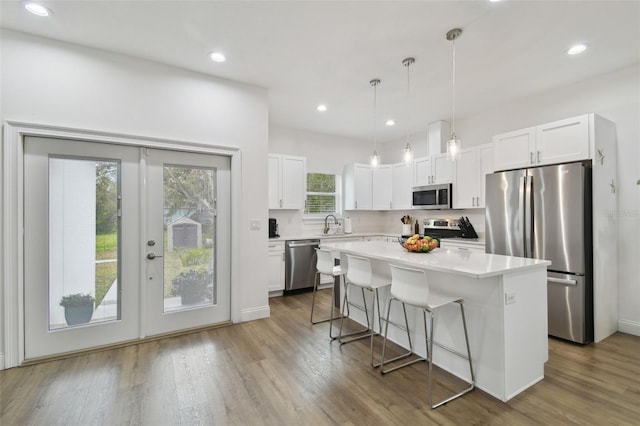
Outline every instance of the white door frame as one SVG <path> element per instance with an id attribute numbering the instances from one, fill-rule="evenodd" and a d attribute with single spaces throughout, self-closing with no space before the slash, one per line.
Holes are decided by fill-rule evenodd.
<path id="1" fill-rule="evenodd" d="M 4 125 L 3 152 L 3 207 L 1 228 L 3 241 L 0 251 L 3 269 L 4 305 L 4 354 L 0 354 L 0 369 L 20 366 L 24 360 L 24 282 L 23 269 L 24 265 L 23 252 L 23 162 L 24 154 L 23 145 L 25 136 L 35 136 L 88 141 L 160 149 L 212 154 L 231 157 L 231 217 L 238 217 L 241 210 L 241 153 L 238 147 L 206 144 L 148 137 L 19 122 L 7 121 Z M 239 288 L 239 244 L 233 236 L 239 234 L 240 222 L 231 220 L 231 322 L 240 321 Z M 144 268 L 141 268 L 141 282 L 144 282 Z M 141 253 L 145 249 L 141 244 Z M 143 327 L 140 334 L 144 334 Z"/>

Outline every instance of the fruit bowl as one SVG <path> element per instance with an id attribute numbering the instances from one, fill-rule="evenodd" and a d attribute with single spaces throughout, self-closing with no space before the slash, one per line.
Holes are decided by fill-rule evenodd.
<path id="1" fill-rule="evenodd" d="M 434 250 L 438 245 L 438 240 L 435 239 L 428 236 L 421 238 L 417 234 L 410 237 L 402 237 L 398 238 L 398 241 L 403 248 L 410 252 L 421 253 L 427 253 Z"/>

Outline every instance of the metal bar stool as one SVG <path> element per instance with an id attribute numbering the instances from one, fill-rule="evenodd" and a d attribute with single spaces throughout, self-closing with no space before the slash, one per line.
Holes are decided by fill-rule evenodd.
<path id="1" fill-rule="evenodd" d="M 337 338 L 332 335 L 334 317 L 333 316 L 334 309 L 333 307 L 335 294 L 334 283 L 333 281 L 331 285 L 331 294 L 330 313 L 328 318 L 319 319 L 314 319 L 314 313 L 317 288 L 320 281 L 321 275 L 326 275 L 331 276 L 334 281 L 336 277 L 343 277 L 345 272 L 342 269 L 340 265 L 335 265 L 333 254 L 330 250 L 316 248 L 317 261 L 316 262 L 316 272 L 314 282 L 312 302 L 310 320 L 312 324 L 316 324 L 329 321 L 330 323 L 329 334 L 331 339 Z"/>
<path id="2" fill-rule="evenodd" d="M 382 365 L 381 373 L 387 373 L 417 362 L 427 360 L 429 364 L 429 376 L 428 387 L 429 403 L 432 408 L 436 408 L 474 389 L 475 383 L 466 323 L 462 299 L 437 293 L 430 290 L 425 271 L 390 264 L 392 278 L 391 289 L 391 297 L 388 304 L 387 315 L 383 344 L 381 365 Z M 418 358 L 385 370 L 384 365 L 388 363 L 411 355 L 412 351 L 391 360 L 385 360 L 385 354 L 387 335 L 391 305 L 394 300 L 401 303 L 403 307 L 407 304 L 421 309 L 423 314 L 427 358 Z M 433 343 L 438 346 L 464 359 L 468 360 L 471 378 L 470 386 L 452 396 L 434 404 L 432 400 L 433 354 Z M 465 338 L 467 354 L 463 354 L 453 349 L 434 342 L 433 333 L 435 312 L 439 308 L 452 303 L 457 303 L 460 308 Z M 430 325 L 428 331 L 426 321 L 426 312 L 430 314 Z M 407 333 L 409 336 L 409 330 L 405 312 L 405 323 L 407 327 Z"/>
<path id="3" fill-rule="evenodd" d="M 392 284 L 385 278 L 372 273 L 370 260 L 367 258 L 346 254 L 348 267 L 345 279 L 345 292 L 343 300 L 341 324 L 338 339 L 341 344 L 349 343 L 363 338 L 370 337 L 371 366 L 376 367 L 382 365 L 379 363 L 374 363 L 373 356 L 374 337 L 377 333 L 374 331 L 373 322 L 377 305 L 378 321 L 378 330 L 382 331 L 379 297 L 378 289 Z M 367 324 L 365 328 L 345 334 L 342 333 L 346 309 L 346 316 L 348 319 L 350 306 L 360 309 L 365 313 Z M 348 298 L 349 288 L 353 284 L 361 289 L 363 300 L 363 306 L 353 302 Z M 365 290 L 371 293 L 372 297 L 371 318 L 370 317 L 365 294 Z"/>

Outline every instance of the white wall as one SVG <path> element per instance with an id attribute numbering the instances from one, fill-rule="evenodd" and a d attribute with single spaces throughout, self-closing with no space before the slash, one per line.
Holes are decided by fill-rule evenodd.
<path id="1" fill-rule="evenodd" d="M 621 70 L 523 99 L 517 102 L 487 110 L 478 115 L 456 118 L 456 132 L 464 146 L 472 146 L 490 142 L 492 135 L 592 112 L 596 113 L 616 123 L 618 148 L 618 213 L 620 231 L 618 236 L 619 300 L 619 330 L 640 335 L 640 251 L 637 247 L 640 240 L 640 186 L 635 185 L 640 176 L 640 66 L 636 64 Z M 382 150 L 388 156 L 395 154 L 400 158 L 400 150 L 404 145 L 401 140 L 384 144 Z M 413 148 L 426 153 L 426 142 L 414 144 Z M 420 140 L 421 133 L 416 136 L 416 140 Z M 469 211 L 474 214 L 477 210 Z"/>
<path id="2" fill-rule="evenodd" d="M 1 119 L 101 131 L 239 148 L 242 153 L 241 209 L 232 216 L 240 221 L 240 234 L 231 236 L 252 242 L 253 251 L 241 253 L 240 264 L 251 264 L 251 268 L 241 268 L 239 275 L 232 278 L 233 285 L 241 287 L 239 304 L 245 319 L 269 314 L 265 272 L 267 265 L 267 179 L 268 107 L 266 90 L 142 60 L 14 32 L 3 29 L 0 48 L 2 52 Z M 259 218 L 264 226 L 261 231 L 251 231 L 249 225 L 251 218 Z M 0 324 L 0 343 L 3 339 L 4 324 Z M 0 299 L 0 322 L 4 314 Z"/>

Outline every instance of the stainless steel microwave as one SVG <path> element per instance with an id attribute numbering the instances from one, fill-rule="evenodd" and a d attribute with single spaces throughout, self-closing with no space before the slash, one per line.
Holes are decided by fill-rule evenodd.
<path id="1" fill-rule="evenodd" d="M 452 209 L 452 184 L 448 184 L 442 184 L 414 187 L 412 191 L 412 207 L 415 209 Z"/>

